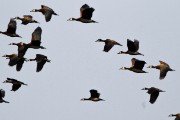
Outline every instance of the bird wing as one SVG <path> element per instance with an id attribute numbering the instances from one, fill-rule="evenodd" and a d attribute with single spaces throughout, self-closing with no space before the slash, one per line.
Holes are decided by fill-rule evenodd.
<path id="1" fill-rule="evenodd" d="M 49 6 L 41 5 L 41 9 L 52 9 L 48 7 Z"/>
<path id="2" fill-rule="evenodd" d="M 144 66 L 146 63 L 145 61 L 137 60 L 136 58 L 135 63 L 133 67 L 134 67 L 134 68 L 142 70 Z"/>
<path id="3" fill-rule="evenodd" d="M 134 44 L 136 49 L 136 53 L 139 49 L 139 41 L 135 39 L 134 40 Z"/>
<path id="4" fill-rule="evenodd" d="M 53 13 L 52 9 L 49 9 L 45 10 L 45 14 L 44 12 L 46 22 L 49 22 L 51 19 Z"/>
<path id="5" fill-rule="evenodd" d="M 11 66 L 12 66 L 16 65 L 18 60 L 19 60 L 18 56 L 15 55 L 11 58 L 10 59 L 8 65 Z"/>
<path id="6" fill-rule="evenodd" d="M 14 91 L 18 90 L 21 86 L 21 84 L 13 84 L 12 89 L 12 91 Z"/>
<path id="7" fill-rule="evenodd" d="M 115 45 L 111 42 L 105 42 L 104 49 L 105 52 L 107 52 Z"/>
<path id="8" fill-rule="evenodd" d="M 100 94 L 96 91 L 98 90 L 92 90 L 94 89 L 90 90 L 91 98 L 99 98 Z"/>
<path id="9" fill-rule="evenodd" d="M 132 67 L 135 65 L 135 61 L 138 59 L 132 58 L 131 60 L 132 66 Z"/>
<path id="10" fill-rule="evenodd" d="M 7 78 L 7 80 L 15 80 L 17 79 L 11 78 Z"/>
<path id="11" fill-rule="evenodd" d="M 37 67 L 36 72 L 40 72 L 41 71 L 43 67 L 46 62 L 47 61 L 42 59 L 41 62 L 37 62 Z"/>
<path id="12" fill-rule="evenodd" d="M 160 69 L 160 75 L 159 79 L 164 79 L 168 71 L 168 68 L 166 67 L 164 67 Z"/>
<path id="13" fill-rule="evenodd" d="M 93 16 L 93 12 L 95 9 L 94 8 L 90 8 L 87 4 L 85 4 L 80 8 L 80 12 L 81 16 L 80 14 L 81 18 L 91 20 L 92 14 Z"/>
<path id="14" fill-rule="evenodd" d="M 136 51 L 136 47 L 134 42 L 128 39 L 127 38 L 127 43 L 128 51 L 136 52 L 134 51 Z"/>
<path id="15" fill-rule="evenodd" d="M 25 60 L 25 58 L 20 58 L 17 63 L 16 66 L 16 70 L 19 71 L 20 71 L 22 67 Z"/>
<path id="16" fill-rule="evenodd" d="M 28 48 L 29 47 L 25 44 L 21 45 L 23 46 L 18 46 L 18 57 L 23 57 L 25 54 Z"/>
<path id="17" fill-rule="evenodd" d="M 33 17 L 30 15 L 25 15 L 23 16 L 25 20 L 31 21 Z"/>
<path id="18" fill-rule="evenodd" d="M 41 5 L 41 9 L 43 9 L 44 10 L 43 15 L 44 13 L 46 22 L 49 22 L 51 18 L 53 13 L 54 13 L 53 9 L 52 9 L 47 6 L 43 5 Z"/>
<path id="19" fill-rule="evenodd" d="M 161 64 L 165 65 L 169 67 L 170 66 L 166 63 L 160 60 L 159 59 L 160 64 Z"/>
<path id="20" fill-rule="evenodd" d="M 13 34 L 17 33 L 16 32 L 16 26 L 17 24 L 15 20 L 14 19 L 10 19 L 10 21 L 8 25 L 7 32 Z"/>
<path id="21" fill-rule="evenodd" d="M 158 91 L 154 91 L 150 96 L 150 101 L 149 101 L 152 105 L 154 103 L 159 95 L 159 92 Z"/>
<path id="22" fill-rule="evenodd" d="M 40 54 L 36 54 L 36 59 L 39 60 L 44 59 L 42 58 L 47 58 L 47 56 Z"/>
<path id="23" fill-rule="evenodd" d="M 0 89 L 0 99 L 5 97 L 5 91 L 2 89 Z"/>
<path id="24" fill-rule="evenodd" d="M 41 37 L 42 31 L 41 27 L 37 27 L 32 34 L 31 44 L 35 46 L 40 46 L 41 42 Z"/>

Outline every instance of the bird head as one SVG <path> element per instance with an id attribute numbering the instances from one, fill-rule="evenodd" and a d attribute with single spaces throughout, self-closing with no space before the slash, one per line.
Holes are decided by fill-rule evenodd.
<path id="1" fill-rule="evenodd" d="M 75 21 L 77 19 L 75 18 L 70 18 L 66 21 Z"/>
<path id="2" fill-rule="evenodd" d="M 94 42 L 105 42 L 101 39 L 99 39 Z"/>
<path id="3" fill-rule="evenodd" d="M 21 18 L 19 17 L 14 17 L 16 18 L 12 18 L 17 20 Z"/>
<path id="4" fill-rule="evenodd" d="M 38 10 L 34 9 L 29 12 L 38 12 L 36 11 Z"/>
<path id="5" fill-rule="evenodd" d="M 148 90 L 150 88 L 145 88 L 147 87 L 140 89 L 142 90 Z"/>
<path id="6" fill-rule="evenodd" d="M 153 68 L 153 66 L 151 65 L 146 68 Z"/>
<path id="7" fill-rule="evenodd" d="M 6 80 L 2 83 L 11 83 L 11 80 Z"/>
<path id="8" fill-rule="evenodd" d="M 125 52 L 121 51 L 116 54 L 123 54 Z"/>

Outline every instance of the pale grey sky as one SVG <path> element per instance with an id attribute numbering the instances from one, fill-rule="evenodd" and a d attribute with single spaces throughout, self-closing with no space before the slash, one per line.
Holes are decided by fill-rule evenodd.
<path id="1" fill-rule="evenodd" d="M 0 45 L 1 50 L 0 55 L 17 53 L 17 47 L 8 45 L 9 43 L 22 41 L 26 43 L 30 42 L 32 33 L 37 26 L 42 27 L 42 45 L 48 49 L 42 50 L 29 49 L 24 57 L 29 58 L 34 58 L 37 53 L 47 55 L 51 62 L 46 64 L 41 72 L 36 73 L 36 62 L 29 62 L 25 63 L 21 71 L 17 72 L 14 67 L 8 67 L 8 61 L 4 58 L 0 58 L 1 70 L 1 82 L 3 82 L 7 77 L 11 77 L 27 83 L 30 86 L 22 86 L 17 92 L 11 92 L 11 84 L 0 84 L 0 87 L 6 91 L 6 96 L 4 99 L 10 102 L 10 104 L 0 104 L 0 112 L 2 120 L 26 120 L 39 119 L 47 120 L 51 119 L 56 120 L 70 120 L 75 119 L 79 120 L 84 119 L 89 120 L 93 119 L 106 120 L 112 119 L 117 120 L 123 119 L 150 120 L 156 119 L 161 120 L 174 120 L 167 116 L 172 113 L 178 113 L 180 97 L 178 92 L 180 91 L 179 85 L 180 83 L 178 76 L 180 69 L 180 57 L 179 52 L 180 36 L 179 32 L 180 28 L 179 22 L 180 16 L 179 0 L 112 0 L 108 1 L 100 0 L 50 0 L 35 0 L 37 1 L 28 0 L 24 1 L 20 0 L 2 0 L 0 6 L 1 21 L 0 26 L 0 31 L 6 31 L 10 19 L 17 16 L 21 17 L 24 15 L 31 15 L 41 24 L 29 24 L 25 26 L 20 24 L 21 22 L 17 20 L 17 33 L 24 38 L 12 38 L 4 35 L 0 35 L 1 44 Z M 67 21 L 68 18 L 75 17 L 79 17 L 79 9 L 85 3 L 95 9 L 92 19 L 99 22 L 98 24 L 85 24 L 78 22 Z M 131 65 L 131 57 L 147 61 L 144 70 L 150 73 L 145 74 L 138 74 L 128 71 L 119 70 L 120 67 Z M 126 38 L 133 39 L 137 39 L 141 42 L 139 51 L 146 56 L 140 56 L 118 55 L 118 51 L 127 51 Z M 164 80 L 159 80 L 159 71 L 154 69 L 146 69 L 148 65 L 158 65 L 160 60 L 167 62 L 176 72 L 169 72 Z M 51 7 L 60 16 L 53 16 L 50 22 L 46 23 L 44 17 L 41 13 L 31 13 L 30 10 L 40 8 L 41 4 Z M 140 89 L 144 87 L 151 87 L 155 86 L 167 92 L 160 94 L 157 100 L 153 105 L 149 103 L 149 95 Z M 95 42 L 99 38 L 105 39 L 110 38 L 115 40 L 124 46 L 114 46 L 109 53 L 102 52 L 104 44 Z M 89 89 L 96 89 L 101 93 L 101 97 L 107 101 L 95 102 L 80 101 L 81 98 L 90 96 Z"/>

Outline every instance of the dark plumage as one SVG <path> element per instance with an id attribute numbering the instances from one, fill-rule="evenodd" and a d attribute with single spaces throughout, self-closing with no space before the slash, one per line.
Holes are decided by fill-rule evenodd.
<path id="1" fill-rule="evenodd" d="M 127 44 L 128 50 L 125 52 L 121 51 L 117 54 L 123 54 L 136 55 L 143 55 L 144 57 L 144 55 L 138 52 L 139 46 L 139 41 L 138 40 L 134 40 L 134 42 L 128 39 L 127 40 Z"/>
<path id="2" fill-rule="evenodd" d="M 6 102 L 4 103 L 9 103 L 9 102 L 4 100 L 3 98 L 5 97 L 5 91 L 2 89 L 0 89 L 0 103 Z"/>
<path id="3" fill-rule="evenodd" d="M 23 65 L 24 61 L 26 61 L 26 58 L 22 57 L 20 57 L 16 54 L 12 54 L 8 55 L 5 55 L 1 57 L 6 57 L 6 59 L 10 59 L 8 64 L 9 66 L 13 66 L 16 65 L 16 70 L 19 71 L 20 71 Z"/>
<path id="4" fill-rule="evenodd" d="M 20 36 L 17 34 L 16 35 L 16 30 L 17 26 L 16 28 L 17 24 L 16 21 L 14 19 L 10 19 L 10 21 L 8 25 L 7 31 L 4 32 L 0 31 L 0 33 L 1 33 L 8 36 L 13 37 L 22 37 Z"/>
<path id="5" fill-rule="evenodd" d="M 90 7 L 86 4 L 84 4 L 80 9 L 80 17 L 78 18 L 71 18 L 67 20 L 70 21 L 78 21 L 84 23 L 98 23 L 96 21 L 92 20 L 91 20 L 93 13 L 95 9 L 91 7 Z"/>
<path id="6" fill-rule="evenodd" d="M 146 88 L 141 89 L 144 90 L 148 90 L 147 93 L 150 94 L 150 98 L 149 102 L 152 104 L 155 103 L 156 100 L 159 95 L 159 92 L 166 92 L 154 87 L 148 88 L 144 87 Z"/>
<path id="7" fill-rule="evenodd" d="M 37 63 L 37 65 L 36 72 L 40 72 L 41 71 L 43 67 L 46 62 L 50 62 L 50 60 L 48 60 L 47 56 L 40 54 L 36 54 L 36 58 L 34 59 L 29 59 L 29 61 L 36 61 Z"/>
<path id="8" fill-rule="evenodd" d="M 127 67 L 123 67 L 119 69 L 125 70 L 129 70 L 137 73 L 148 73 L 142 70 L 144 66 L 146 63 L 145 61 L 139 60 L 135 58 L 133 58 L 131 59 L 132 65 L 132 66 L 128 68 Z"/>
<path id="9" fill-rule="evenodd" d="M 41 12 L 45 17 L 46 22 L 49 22 L 51 19 L 52 15 L 58 15 L 58 14 L 54 12 L 55 11 L 47 6 L 43 5 L 41 5 L 41 9 L 34 9 L 31 11 L 29 12 Z"/>
<path id="10" fill-rule="evenodd" d="M 4 83 L 12 83 L 13 84 L 12 89 L 11 91 L 15 91 L 19 89 L 21 86 L 22 85 L 28 85 L 24 83 L 15 79 L 11 78 L 6 78 L 8 79 L 3 82 Z"/>
<path id="11" fill-rule="evenodd" d="M 19 20 L 23 21 L 22 22 L 21 24 L 26 25 L 30 23 L 40 23 L 38 21 L 34 20 L 32 16 L 30 15 L 24 15 L 23 18 L 17 17 L 13 18 Z"/>
<path id="12" fill-rule="evenodd" d="M 180 120 L 180 113 L 176 113 L 178 114 L 170 114 L 169 117 L 176 117 L 175 120 Z"/>
<path id="13" fill-rule="evenodd" d="M 158 61 L 160 62 L 160 65 L 154 66 L 153 65 L 146 67 L 149 68 L 155 68 L 160 70 L 160 75 L 159 79 L 161 80 L 165 78 L 168 71 L 176 71 L 172 69 L 171 69 L 169 65 L 166 63 L 162 61 Z"/>
<path id="14" fill-rule="evenodd" d="M 90 91 L 90 97 L 88 98 L 82 98 L 81 100 L 83 101 L 88 100 L 96 102 L 99 101 L 106 101 L 100 98 L 100 93 L 97 92 L 99 91 L 92 89 Z"/>
<path id="15" fill-rule="evenodd" d="M 113 40 L 109 39 L 104 40 L 100 39 L 99 39 L 95 42 L 104 42 L 105 43 L 104 48 L 105 49 L 102 51 L 107 52 L 115 45 L 123 46 L 121 44 Z"/>

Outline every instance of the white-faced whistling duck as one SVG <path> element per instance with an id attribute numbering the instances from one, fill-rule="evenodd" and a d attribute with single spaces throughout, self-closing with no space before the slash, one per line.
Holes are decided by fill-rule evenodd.
<path id="1" fill-rule="evenodd" d="M 47 56 L 40 54 L 36 54 L 36 58 L 34 59 L 30 59 L 27 61 L 36 61 L 37 63 L 37 65 L 36 72 L 40 72 L 41 71 L 43 67 L 46 62 L 50 62 L 50 61 L 47 57 Z"/>
<path id="2" fill-rule="evenodd" d="M 15 20 L 14 19 L 10 19 L 10 21 L 8 25 L 7 31 L 4 32 L 0 31 L 0 33 L 1 33 L 8 36 L 13 37 L 19 37 L 23 38 L 17 34 L 16 33 L 16 26 L 17 24 Z"/>
<path id="3" fill-rule="evenodd" d="M 41 5 L 41 9 L 34 9 L 31 11 L 29 12 L 41 12 L 45 17 L 46 22 L 49 22 L 51 19 L 52 15 L 58 15 L 58 14 L 54 12 L 55 11 L 47 6 L 43 5 Z"/>
<path id="4" fill-rule="evenodd" d="M 8 55 L 5 55 L 1 57 L 6 57 L 6 59 L 10 59 L 8 64 L 9 66 L 13 66 L 16 65 L 16 70 L 19 71 L 20 71 L 23 65 L 24 61 L 26 61 L 26 58 L 22 57 L 20 57 L 16 54 L 12 54 Z"/>
<path id="5" fill-rule="evenodd" d="M 100 98 L 98 97 L 100 97 L 100 93 L 97 92 L 99 91 L 92 89 L 90 91 L 90 97 L 88 98 L 83 98 L 80 100 L 84 101 L 88 100 L 96 102 L 99 101 L 106 101 L 102 99 Z"/>
<path id="6" fill-rule="evenodd" d="M 91 20 L 93 13 L 95 9 L 91 7 L 90 7 L 86 4 L 84 4 L 80 9 L 80 17 L 78 18 L 71 18 L 67 20 L 70 21 L 78 21 L 84 23 L 99 23 L 93 20 Z"/>
<path id="7" fill-rule="evenodd" d="M 109 39 L 104 40 L 100 39 L 99 39 L 96 41 L 94 42 L 104 42 L 105 43 L 104 48 L 105 49 L 102 51 L 107 52 L 115 45 L 123 46 L 121 44 L 113 40 Z"/>
<path id="8" fill-rule="evenodd" d="M 0 89 L 0 103 L 6 102 L 4 103 L 10 103 L 7 101 L 3 100 L 3 99 L 5 96 L 5 91 L 2 89 Z"/>
<path id="9" fill-rule="evenodd" d="M 144 55 L 138 52 L 139 46 L 139 41 L 134 39 L 134 42 L 128 39 L 127 40 L 127 44 L 128 50 L 125 52 L 121 51 L 117 54 L 123 54 L 136 55 L 140 55 L 144 56 Z"/>
<path id="10" fill-rule="evenodd" d="M 22 22 L 21 24 L 26 25 L 29 23 L 40 23 L 38 21 L 34 20 L 32 16 L 30 15 L 24 15 L 23 18 L 17 17 L 13 18 L 19 20 L 23 21 Z"/>
<path id="11" fill-rule="evenodd" d="M 28 85 L 24 83 L 15 79 L 11 78 L 6 78 L 8 79 L 3 82 L 4 83 L 12 83 L 13 85 L 12 86 L 12 90 L 10 91 L 15 91 L 19 89 L 21 86 L 22 85 Z"/>
<path id="12" fill-rule="evenodd" d="M 23 57 L 25 54 L 28 48 L 28 44 L 22 43 L 24 42 L 20 42 L 18 43 L 11 43 L 8 45 L 17 45 L 18 47 L 18 55 L 19 57 Z"/>
<path id="13" fill-rule="evenodd" d="M 141 89 L 144 90 L 148 90 L 147 93 L 150 94 L 150 98 L 149 102 L 152 104 L 155 103 L 156 100 L 159 95 L 159 92 L 166 92 L 154 87 L 148 88 L 144 87 L 146 88 Z"/>
<path id="14" fill-rule="evenodd" d="M 144 66 L 146 63 L 145 61 L 142 61 L 135 58 L 133 58 L 131 59 L 132 65 L 132 66 L 128 68 L 127 67 L 123 67 L 119 69 L 125 70 L 129 70 L 137 73 L 147 73 L 147 72 L 142 70 Z"/>
<path id="15" fill-rule="evenodd" d="M 171 69 L 169 65 L 166 63 L 162 61 L 158 61 L 160 62 L 160 65 L 154 66 L 153 65 L 146 67 L 149 68 L 155 68 L 160 70 L 160 75 L 159 79 L 161 80 L 164 79 L 168 71 L 176 71 L 172 69 Z"/>
<path id="16" fill-rule="evenodd" d="M 176 113 L 178 114 L 170 114 L 169 117 L 176 117 L 175 120 L 180 120 L 180 113 Z"/>
<path id="17" fill-rule="evenodd" d="M 28 48 L 32 48 L 37 49 L 41 48 L 42 49 L 47 49 L 44 47 L 39 45 L 41 45 L 41 37 L 42 31 L 41 27 L 37 27 L 32 34 L 32 38 L 30 43 L 28 43 Z"/>

